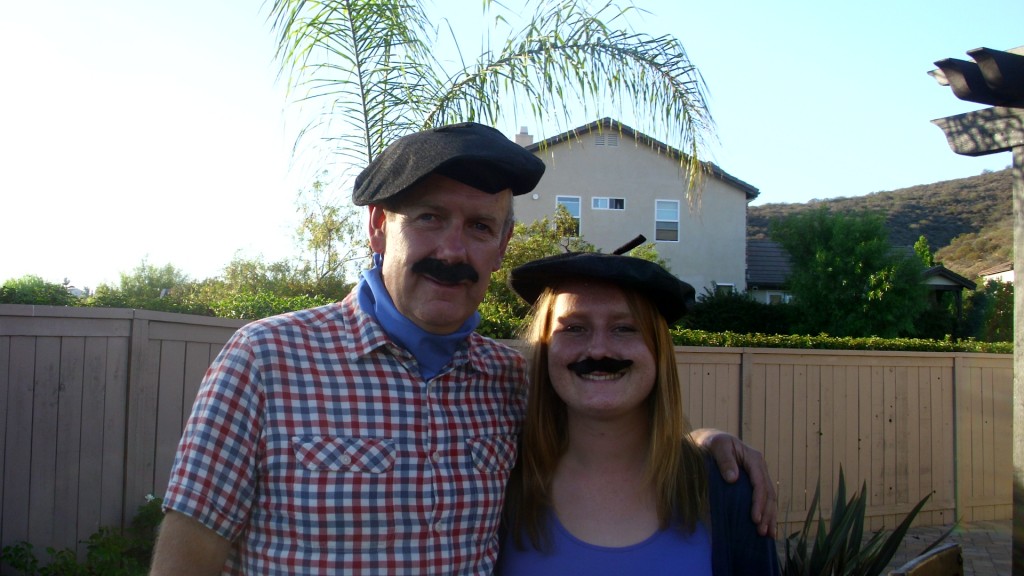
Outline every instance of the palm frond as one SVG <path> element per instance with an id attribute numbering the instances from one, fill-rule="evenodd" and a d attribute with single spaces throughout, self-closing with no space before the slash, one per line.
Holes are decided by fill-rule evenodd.
<path id="1" fill-rule="evenodd" d="M 433 72 L 428 64 L 427 27 L 428 20 L 419 3 L 399 0 L 360 1 L 356 0 L 275 0 L 271 10 L 270 20 L 278 35 L 277 56 L 290 89 L 300 91 L 300 100 L 317 101 L 323 106 L 318 125 L 339 154 L 358 165 L 365 165 L 396 138 L 416 129 L 420 124 L 415 120 L 423 115 L 417 112 L 424 84 L 433 82 Z"/>
<path id="2" fill-rule="evenodd" d="M 670 132 L 670 141 L 683 152 L 680 163 L 696 191 L 704 173 L 703 149 L 714 128 L 706 102 L 704 83 L 697 69 L 689 60 L 680 42 L 668 36 L 654 37 L 613 27 L 631 8 L 622 9 L 609 2 L 593 13 L 578 0 L 565 0 L 542 6 L 526 26 L 507 41 L 499 53 L 484 53 L 477 62 L 451 77 L 450 82 L 434 99 L 435 105 L 424 124 L 431 126 L 471 118 L 494 123 L 504 111 L 510 96 L 513 106 L 525 106 L 539 122 L 552 116 L 571 117 L 575 105 L 582 105 L 584 112 L 632 106 L 636 117 L 649 123 L 640 130 L 651 131 L 660 126 Z"/>

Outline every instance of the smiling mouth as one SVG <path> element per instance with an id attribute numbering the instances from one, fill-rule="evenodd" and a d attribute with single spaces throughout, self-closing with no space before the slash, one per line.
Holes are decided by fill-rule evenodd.
<path id="1" fill-rule="evenodd" d="M 625 370 L 613 373 L 593 372 L 583 374 L 577 373 L 579 377 L 585 380 L 598 381 L 608 381 L 618 379 L 624 374 Z"/>
<path id="2" fill-rule="evenodd" d="M 623 372 L 633 364 L 632 360 L 609 358 L 608 357 L 599 359 L 587 358 L 586 359 L 568 364 L 567 368 L 581 377 L 593 380 L 611 380 L 620 377 Z"/>

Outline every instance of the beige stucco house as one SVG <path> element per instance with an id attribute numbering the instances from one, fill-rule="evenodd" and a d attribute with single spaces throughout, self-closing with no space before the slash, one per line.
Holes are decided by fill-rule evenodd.
<path id="1" fill-rule="evenodd" d="M 565 205 L 577 220 L 581 236 L 604 252 L 610 252 L 641 234 L 656 244 L 657 251 L 674 274 L 693 285 L 699 294 L 707 290 L 724 289 L 746 291 L 746 204 L 757 196 L 759 190 L 709 163 L 700 202 L 691 210 L 686 199 L 687 180 L 679 164 L 682 152 L 609 118 L 605 118 L 537 143 L 522 129 L 515 139 L 543 160 L 548 169 L 533 193 L 515 197 L 516 220 L 528 223 L 553 215 L 558 205 Z"/>

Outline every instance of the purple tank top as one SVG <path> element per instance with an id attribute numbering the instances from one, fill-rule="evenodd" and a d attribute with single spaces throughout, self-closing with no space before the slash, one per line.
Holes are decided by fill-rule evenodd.
<path id="1" fill-rule="evenodd" d="M 698 576 L 711 576 L 711 542 L 707 527 L 699 522 L 691 535 L 674 526 L 657 532 L 644 541 L 626 547 L 603 547 L 584 542 L 571 535 L 551 512 L 548 517 L 548 526 L 552 539 L 552 549 L 548 552 L 537 551 L 526 541 L 524 550 L 517 550 L 511 536 L 504 541 L 498 572 L 502 576 L 532 576 L 582 574 L 597 576 L 604 575 L 640 574 L 646 575 L 679 574 Z"/>

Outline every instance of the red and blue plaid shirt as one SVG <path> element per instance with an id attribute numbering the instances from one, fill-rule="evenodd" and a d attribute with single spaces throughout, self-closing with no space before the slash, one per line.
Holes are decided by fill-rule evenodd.
<path id="1" fill-rule="evenodd" d="M 244 326 L 231 339 L 208 370 L 179 446 L 164 505 L 198 520 L 234 543 L 226 574 L 484 574 L 492 571 L 498 548 L 497 532 L 506 482 L 515 458 L 517 436 L 525 407 L 525 362 L 515 351 L 473 333 L 438 377 L 423 382 L 414 356 L 393 343 L 351 295 L 340 303 L 266 319 Z"/>

